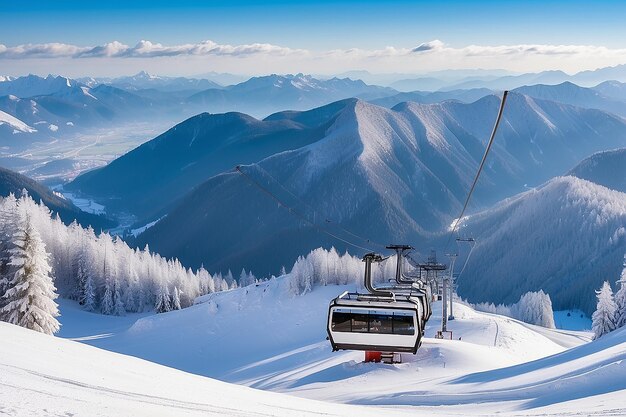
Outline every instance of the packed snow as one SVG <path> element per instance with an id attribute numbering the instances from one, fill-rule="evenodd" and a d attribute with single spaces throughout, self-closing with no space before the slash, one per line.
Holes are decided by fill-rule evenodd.
<path id="1" fill-rule="evenodd" d="M 104 351 L 76 342 L 48 336 L 5 323 L 0 322 L 0 414 L 8 416 L 151 416 L 348 416 L 409 415 L 408 411 L 373 408 L 361 406 L 340 405 L 296 398 L 284 395 L 259 391 L 189 374 L 139 359 Z"/>
<path id="2" fill-rule="evenodd" d="M 108 350 L 144 359 L 187 372 L 249 387 L 333 403 L 333 413 L 351 413 L 384 415 L 388 413 L 419 412 L 439 415 L 589 415 L 619 415 L 626 412 L 622 399 L 626 384 L 619 376 L 626 371 L 626 333 L 622 328 L 590 344 L 591 333 L 540 328 L 498 315 L 478 312 L 463 304 L 455 304 L 455 320 L 449 322 L 452 340 L 441 340 L 432 338 L 439 325 L 441 304 L 434 303 L 435 313 L 428 323 L 425 340 L 417 355 L 403 355 L 403 363 L 394 365 L 363 363 L 363 352 L 332 352 L 325 331 L 328 301 L 343 291 L 356 289 L 355 285 L 342 286 L 332 285 L 317 287 L 301 296 L 294 296 L 287 276 L 233 290 L 210 294 L 199 298 L 196 305 L 182 310 L 161 314 L 130 314 L 125 317 L 105 317 L 82 311 L 76 303 L 67 301 L 61 303 L 62 336 Z M 339 404 L 394 406 L 393 410 L 374 408 L 343 409 Z M 248 404 L 244 393 L 257 391 L 242 391 L 240 399 L 232 404 Z M 202 394 L 193 402 L 213 404 Z M 192 397 L 198 389 L 179 390 Z M 152 390 L 153 384 L 140 384 L 141 390 Z M 215 381 L 185 375 L 208 384 Z M 214 388 L 212 398 L 223 397 Z M 168 369 L 150 365 L 152 371 Z M 300 401 L 289 397 L 280 397 L 285 401 Z M 179 382 L 170 395 L 178 394 Z M 322 411 L 317 402 L 311 410 Z M 277 408 L 273 415 L 282 415 L 282 409 Z"/>

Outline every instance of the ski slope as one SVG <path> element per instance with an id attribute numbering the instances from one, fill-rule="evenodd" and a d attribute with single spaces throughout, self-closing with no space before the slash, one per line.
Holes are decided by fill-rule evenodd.
<path id="1" fill-rule="evenodd" d="M 406 411 L 381 410 L 373 408 L 325 403 L 247 388 L 193 375 L 138 359 L 101 350 L 81 343 L 48 336 L 5 323 L 0 321 L 0 415 L 15 416 L 241 416 L 350 416 L 354 415 L 373 416 L 382 414 L 397 415 L 409 415 Z"/>
<path id="2" fill-rule="evenodd" d="M 626 382 L 623 377 L 626 367 L 626 332 L 622 330 L 589 344 L 589 333 L 538 328 L 506 317 L 478 312 L 462 304 L 455 304 L 455 320 L 449 323 L 454 340 L 437 340 L 432 338 L 440 320 L 441 303 L 435 303 L 435 313 L 429 322 L 424 343 L 417 355 L 404 355 L 404 364 L 391 365 L 362 363 L 362 352 L 332 352 L 326 339 L 325 324 L 328 301 L 345 289 L 355 290 L 354 286 L 331 286 L 315 288 L 311 293 L 298 297 L 290 296 L 288 279 L 280 278 L 262 284 L 201 297 L 196 305 L 187 309 L 158 315 L 135 315 L 105 318 L 80 311 L 75 304 L 64 302 L 62 306 L 63 335 L 92 345 L 144 359 L 184 371 L 237 384 L 233 386 L 103 351 L 89 350 L 131 361 L 125 368 L 137 378 L 148 372 L 172 372 L 182 379 L 174 385 L 184 387 L 186 378 L 219 387 L 240 398 L 234 402 L 243 405 L 246 394 L 267 406 L 274 397 L 300 406 L 299 410 L 323 411 L 331 403 L 334 415 L 367 415 L 366 410 L 378 415 L 408 412 L 443 415 L 626 415 Z M 147 377 L 146 392 L 154 389 L 155 375 Z M 201 396 L 190 401 L 210 405 L 212 400 Z M 186 398 L 193 397 L 195 390 L 181 388 Z M 376 408 L 342 408 L 347 404 Z M 228 398 L 213 389 L 215 399 Z M 283 415 L 278 408 L 271 415 Z M 131 370 L 139 362 L 143 368 Z M 246 409 L 240 415 L 257 411 Z M 240 385 L 263 390 L 248 390 Z M 277 392 L 291 395 L 277 397 Z M 321 401 L 311 406 L 310 400 Z"/>

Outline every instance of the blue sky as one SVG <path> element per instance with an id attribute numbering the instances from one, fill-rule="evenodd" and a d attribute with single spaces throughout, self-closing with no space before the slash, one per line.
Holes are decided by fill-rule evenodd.
<path id="1" fill-rule="evenodd" d="M 379 58 L 375 64 L 370 53 L 367 59 L 328 59 L 327 51 L 359 49 L 365 51 L 379 51 L 387 47 L 410 49 L 427 42 L 437 40 L 445 44 L 448 59 L 452 49 L 459 50 L 468 46 L 563 45 L 604 47 L 612 50 L 594 59 L 594 53 L 563 61 L 563 68 L 558 68 L 558 59 L 505 60 L 500 67 L 512 70 L 564 69 L 570 72 L 590 67 L 596 61 L 599 65 L 621 63 L 622 55 L 611 51 L 626 49 L 626 2 L 614 1 L 528 1 L 524 2 L 502 1 L 394 1 L 384 2 L 362 1 L 320 1 L 316 2 L 260 1 L 114 1 L 99 2 L 63 0 L 55 2 L 32 1 L 4 3 L 0 12 L 0 43 L 8 48 L 26 44 L 60 43 L 82 47 L 103 45 L 114 40 L 131 47 L 143 39 L 166 46 L 198 43 L 207 39 L 221 45 L 269 44 L 296 50 L 305 50 L 310 54 L 307 58 L 277 59 L 276 71 L 296 69 L 299 62 L 303 72 L 318 71 L 327 72 L 364 68 L 376 71 L 392 71 L 395 65 L 404 65 L 401 59 Z M 193 72 L 194 65 L 211 63 L 217 70 L 231 71 L 242 64 L 241 58 L 235 62 L 229 57 L 203 59 L 170 58 L 165 68 L 178 68 L 183 72 Z M 32 56 L 28 58 L 33 66 L 76 67 L 68 57 L 48 58 L 47 64 L 34 61 Z M 408 71 L 444 69 L 445 61 L 442 54 L 437 65 L 411 60 Z M 20 70 L 29 66 L 26 62 L 18 63 L 14 50 L 11 62 L 3 58 L 3 66 Z M 463 67 L 463 54 L 457 53 L 449 66 L 454 69 Z M 134 69 L 139 57 L 117 63 L 125 68 Z M 248 63 L 259 62 L 260 68 L 271 68 L 267 60 L 254 60 L 248 55 Z M 498 59 L 484 59 L 484 67 L 494 67 Z M 166 60 L 152 57 L 152 65 L 162 67 Z M 481 61 L 474 59 L 467 62 L 468 67 L 480 66 Z M 84 58 L 79 66 L 90 69 L 88 60 Z M 318 63 L 322 59 L 329 62 L 325 66 Z"/>

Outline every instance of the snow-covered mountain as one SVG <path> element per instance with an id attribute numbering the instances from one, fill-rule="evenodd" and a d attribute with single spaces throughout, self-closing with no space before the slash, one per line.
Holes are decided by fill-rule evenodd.
<path id="1" fill-rule="evenodd" d="M 494 90 L 508 90 L 520 87 L 525 85 L 544 84 L 552 85 L 562 83 L 571 78 L 568 74 L 558 71 L 545 71 L 537 73 L 527 73 L 519 75 L 507 75 L 499 77 L 469 77 L 462 81 L 455 84 L 446 86 L 441 90 L 469 89 L 480 88 L 486 88 Z"/>
<path id="2" fill-rule="evenodd" d="M 526 86 L 515 89 L 516 92 L 540 99 L 552 101 L 587 108 L 593 108 L 602 110 L 623 116 L 626 116 L 626 101 L 612 98 L 604 95 L 596 88 L 589 88 L 581 87 L 570 82 L 564 82 L 557 85 L 549 85 L 539 84 L 530 86 Z"/>
<path id="3" fill-rule="evenodd" d="M 0 110 L 0 129 L 9 129 L 7 130 L 14 134 L 21 133 L 33 133 L 37 131 L 37 130 L 27 125 L 27 124 L 11 115 Z"/>
<path id="4" fill-rule="evenodd" d="M 626 148 L 599 152 L 583 160 L 567 174 L 602 185 L 608 188 L 626 193 Z"/>
<path id="5" fill-rule="evenodd" d="M 322 138 L 326 130 L 348 102 L 339 102 L 308 112 L 298 113 L 292 117 L 274 117 L 262 121 L 240 113 L 230 113 L 214 115 L 204 113 L 189 119 L 100 169 L 86 173 L 65 187 L 70 190 L 76 190 L 94 197 L 105 204 L 111 210 L 121 210 L 142 217 L 161 217 L 164 210 L 194 187 L 212 176 L 232 169 L 239 163 L 252 163 L 274 154 L 304 146 Z"/>
<path id="6" fill-rule="evenodd" d="M 80 85 L 79 83 L 74 80 L 60 76 L 49 75 L 45 78 L 30 74 L 31 75 L 0 81 L 0 96 L 12 95 L 23 98 L 61 93 L 67 90 Z"/>
<path id="7" fill-rule="evenodd" d="M 248 267 L 262 274 L 276 272 L 281 265 L 291 263 L 299 255 L 321 245 L 335 245 L 343 250 L 350 246 L 319 232 L 326 218 L 347 228 L 350 233 L 334 228 L 332 232 L 346 240 L 353 241 L 352 232 L 382 244 L 406 240 L 418 246 L 426 245 L 425 236 L 446 226 L 459 210 L 479 162 L 499 104 L 499 99 L 491 95 L 471 104 L 448 102 L 433 105 L 401 104 L 390 110 L 361 101 L 349 101 L 317 139 L 307 146 L 288 152 L 279 153 L 243 169 L 249 177 L 233 172 L 215 176 L 193 190 L 162 220 L 139 236 L 138 242 L 169 256 L 175 256 L 192 266 L 206 265 L 213 270 Z M 626 141 L 626 124 L 622 119 L 596 110 L 582 109 L 511 93 L 498 137 L 473 201 L 474 207 L 484 206 L 523 190 L 526 184 L 539 184 L 565 171 L 598 148 L 611 148 Z M 277 206 L 275 201 L 251 182 L 250 177 L 308 218 L 304 221 Z M 272 115 L 268 120 L 296 121 L 308 113 L 289 112 Z M 141 167 L 135 166 L 118 176 L 129 179 Z M 359 247 L 371 249 L 373 245 L 362 239 L 355 239 Z M 193 135 L 176 143 L 186 145 Z"/>
<path id="8" fill-rule="evenodd" d="M 97 230 L 104 228 L 108 228 L 114 225 L 112 221 L 104 217 L 95 215 L 82 211 L 70 201 L 55 193 L 45 186 L 25 176 L 7 169 L 0 167 L 0 196 L 5 197 L 12 193 L 16 196 L 20 196 L 24 190 L 37 202 L 41 201 L 47 208 L 55 214 L 58 214 L 64 223 L 69 224 L 75 220 L 85 227 L 90 226 Z"/>
<path id="9" fill-rule="evenodd" d="M 541 186 L 504 201 L 494 208 L 469 217 L 465 223 L 465 233 L 476 238 L 477 243 L 464 273 L 460 278 L 458 290 L 459 295 L 474 302 L 486 301 L 498 303 L 513 303 L 526 291 L 542 289 L 550 294 L 555 310 L 581 308 L 589 315 L 595 308 L 595 289 L 599 288 L 604 280 L 616 281 L 621 273 L 623 256 L 626 251 L 626 194 L 575 177 L 567 176 L 554 179 Z"/>
<path id="10" fill-rule="evenodd" d="M 588 70 L 579 72 L 571 77 L 571 81 L 584 86 L 593 86 L 608 80 L 616 80 L 622 82 L 626 82 L 626 64 L 623 64 L 614 66 L 599 68 L 595 70 Z"/>
<path id="11" fill-rule="evenodd" d="M 626 83 L 621 82 L 612 80 L 613 81 L 605 81 L 592 88 L 607 97 L 609 97 L 617 100 L 626 101 Z"/>
<path id="12" fill-rule="evenodd" d="M 71 135 L 82 129 L 131 121 L 144 120 L 163 115 L 166 111 L 171 110 L 170 102 L 166 105 L 109 85 L 99 85 L 91 87 L 68 78 L 49 76 L 45 78 L 31 75 L 0 83 L 0 111 L 12 116 L 34 129 L 31 133 L 36 133 L 32 139 L 45 140 Z M 6 132 L 0 132 L 0 139 L 13 150 L 10 141 L 12 137 Z M 180 109 L 170 111 L 169 117 L 175 119 L 177 114 L 182 114 Z"/>
<path id="13" fill-rule="evenodd" d="M 470 103 L 486 96 L 494 94 L 494 91 L 483 88 L 475 89 L 430 92 L 424 91 L 416 91 L 396 94 L 396 95 L 370 100 L 374 104 L 386 107 L 391 108 L 403 102 L 408 102 L 408 101 L 425 104 L 430 104 L 437 103 L 448 100 L 455 100 L 466 103 Z"/>
<path id="14" fill-rule="evenodd" d="M 214 112 L 237 111 L 250 114 L 256 117 L 264 117 L 269 114 L 283 110 L 305 110 L 317 107 L 339 100 L 356 97 L 366 99 L 374 99 L 391 95 L 397 94 L 397 91 L 390 88 L 368 85 L 359 80 L 333 78 L 326 80 L 320 80 L 304 74 L 288 75 L 279 75 L 273 74 L 268 76 L 254 77 L 244 82 L 221 89 L 210 89 L 191 96 L 188 101 L 204 111 Z"/>
<path id="15" fill-rule="evenodd" d="M 145 71 L 142 71 L 134 75 L 112 78 L 93 79 L 93 78 L 83 80 L 93 86 L 100 84 L 107 84 L 122 89 L 132 91 L 147 89 L 154 89 L 165 92 L 183 91 L 196 92 L 208 89 L 215 88 L 220 89 L 221 85 L 207 79 L 201 79 L 181 77 L 169 77 L 150 74 Z"/>

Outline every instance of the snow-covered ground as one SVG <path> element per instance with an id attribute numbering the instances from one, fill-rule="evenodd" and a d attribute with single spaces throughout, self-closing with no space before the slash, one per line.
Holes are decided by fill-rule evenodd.
<path id="1" fill-rule="evenodd" d="M 361 406 L 340 405 L 297 398 L 275 393 L 265 392 L 193 375 L 138 359 L 101 350 L 81 343 L 48 336 L 5 323 L 0 323 L 0 415 L 13 416 L 271 416 L 376 416 L 381 414 L 408 415 L 406 410 L 386 410 Z"/>
<path id="2" fill-rule="evenodd" d="M 73 193 L 69 192 L 62 192 L 63 196 L 67 199 L 71 201 L 75 205 L 82 210 L 86 212 L 98 215 L 105 213 L 105 207 L 102 205 L 97 203 L 91 199 L 79 197 Z"/>
<path id="3" fill-rule="evenodd" d="M 394 409 L 333 407 L 331 414 L 366 415 L 367 410 L 377 415 L 407 412 L 446 415 L 625 415 L 626 331 L 621 330 L 592 343 L 588 332 L 544 329 L 501 316 L 477 312 L 462 304 L 455 304 L 455 320 L 448 324 L 454 335 L 451 341 L 432 338 L 439 324 L 441 303 L 434 303 L 435 313 L 429 323 L 424 343 L 417 355 L 404 355 L 402 365 L 363 364 L 361 352 L 332 352 L 326 339 L 325 324 L 328 301 L 350 286 L 318 287 L 305 296 L 291 297 L 287 280 L 277 279 L 262 284 L 201 297 L 196 305 L 187 309 L 158 315 L 130 315 L 126 317 L 106 317 L 84 312 L 74 303 L 62 302 L 62 335 L 112 351 L 134 356 L 191 373 L 264 390 L 290 394 L 302 398 L 265 396 L 258 391 L 227 391 L 239 399 L 232 403 L 234 408 L 248 404 L 247 395 L 267 401 L 277 398 L 294 409 L 327 412 L 329 403 L 390 407 Z M 199 387 L 209 384 L 229 390 L 244 389 L 142 362 L 131 362 L 143 364 L 141 369 L 125 369 L 137 378 L 147 378 L 145 372 L 175 372 L 178 379 L 168 399 L 183 395 L 186 401 L 213 405 L 204 388 L 185 389 L 187 378 Z M 146 396 L 156 388 L 153 381 L 140 386 Z M 211 398 L 235 398 L 224 395 L 212 388 Z M 250 415 L 251 410 L 229 411 L 235 415 Z M 283 415 L 285 409 L 277 408 L 272 415 Z M 90 349 L 103 355 L 112 354 Z M 309 400 L 324 401 L 312 404 Z"/>

